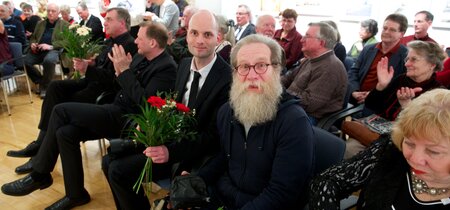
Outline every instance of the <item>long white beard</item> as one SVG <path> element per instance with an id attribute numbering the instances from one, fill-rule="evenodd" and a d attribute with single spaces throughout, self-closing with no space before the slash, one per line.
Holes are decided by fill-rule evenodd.
<path id="1" fill-rule="evenodd" d="M 245 82 L 243 83 L 239 81 L 236 74 L 233 75 L 233 81 L 230 92 L 230 104 L 234 111 L 236 117 L 243 125 L 257 125 L 274 119 L 278 110 L 278 105 L 281 98 L 282 90 L 282 86 L 280 82 L 280 75 L 275 72 L 273 77 L 270 81 L 264 82 Z M 250 84 L 257 85 L 262 89 L 262 93 L 257 93 L 246 90 Z"/>

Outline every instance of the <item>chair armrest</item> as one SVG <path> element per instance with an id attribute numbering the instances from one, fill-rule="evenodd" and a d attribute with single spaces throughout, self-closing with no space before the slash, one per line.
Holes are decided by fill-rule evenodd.
<path id="1" fill-rule="evenodd" d="M 334 113 L 330 115 L 325 118 L 323 118 L 318 122 L 317 127 L 321 128 L 328 131 L 337 121 L 343 119 L 348 116 L 350 116 L 354 114 L 362 111 L 364 107 L 364 104 L 361 104 L 355 107 L 353 106 Z"/>

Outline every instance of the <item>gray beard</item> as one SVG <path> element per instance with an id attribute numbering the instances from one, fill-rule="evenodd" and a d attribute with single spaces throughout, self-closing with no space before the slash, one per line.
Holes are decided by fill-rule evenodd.
<path id="1" fill-rule="evenodd" d="M 278 110 L 278 105 L 281 99 L 281 95 L 283 90 L 280 80 L 279 74 L 275 73 L 270 81 L 264 82 L 259 82 L 259 86 L 262 90 L 262 93 L 249 92 L 247 89 L 250 83 L 248 82 L 243 83 L 239 81 L 236 74 L 233 74 L 233 81 L 230 92 L 230 104 L 234 112 L 235 117 L 244 125 L 255 125 L 264 123 L 274 119 Z"/>

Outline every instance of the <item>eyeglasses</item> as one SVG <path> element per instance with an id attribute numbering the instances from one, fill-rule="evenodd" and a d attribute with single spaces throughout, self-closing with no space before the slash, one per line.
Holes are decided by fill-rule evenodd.
<path id="1" fill-rule="evenodd" d="M 269 65 L 279 65 L 275 63 L 273 64 L 268 64 L 264 63 L 260 62 L 262 63 L 256 63 L 255 65 L 251 65 L 245 64 L 239 65 L 235 67 L 235 70 L 237 70 L 238 74 L 242 76 L 247 76 L 252 68 L 254 71 L 258 74 L 264 74 L 267 70 Z"/>
<path id="2" fill-rule="evenodd" d="M 235 14 L 240 16 L 248 14 L 248 12 L 235 12 L 237 13 Z"/>
<path id="3" fill-rule="evenodd" d="M 319 37 L 312 36 L 308 34 L 305 35 L 301 38 L 303 39 L 307 39 L 311 38 L 320 39 Z"/>
<path id="4" fill-rule="evenodd" d="M 415 57 L 407 57 L 404 59 L 404 63 L 407 63 L 409 61 L 413 63 L 415 63 L 421 61 L 422 59 Z"/>

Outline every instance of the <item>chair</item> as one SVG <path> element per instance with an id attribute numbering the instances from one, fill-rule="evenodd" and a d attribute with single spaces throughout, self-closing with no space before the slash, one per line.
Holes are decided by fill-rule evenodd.
<path id="1" fill-rule="evenodd" d="M 316 175 L 320 173 L 331 166 L 338 163 L 342 161 L 344 156 L 346 146 L 344 141 L 338 137 L 334 135 L 323 129 L 317 127 L 313 127 L 315 143 L 315 167 L 314 174 Z"/>
<path id="2" fill-rule="evenodd" d="M 339 163 L 343 160 L 344 155 L 346 146 L 344 141 L 338 137 L 330 133 L 323 129 L 317 127 L 313 127 L 315 143 L 315 166 L 314 175 L 317 175 L 333 165 Z M 352 195 L 347 198 L 340 201 L 340 209 L 349 209 L 355 206 L 358 198 L 357 196 Z M 303 209 L 308 209 L 308 206 Z"/>
<path id="3" fill-rule="evenodd" d="M 3 90 L 5 100 L 9 116 L 11 115 L 10 104 L 9 106 L 8 95 L 8 91 L 9 87 L 8 80 L 13 79 L 15 80 L 20 77 L 25 77 L 28 89 L 30 99 L 30 103 L 32 103 L 32 96 L 30 83 L 28 79 L 28 77 L 26 73 L 26 69 L 24 65 L 22 51 L 22 44 L 17 42 L 10 42 L 9 44 L 12 55 L 12 59 L 11 59 L 0 64 L 0 68 L 3 68 L 3 64 L 4 65 L 8 62 L 13 61 L 13 62 L 15 69 L 14 73 L 10 75 L 2 76 L 1 79 L 1 86 Z"/>

